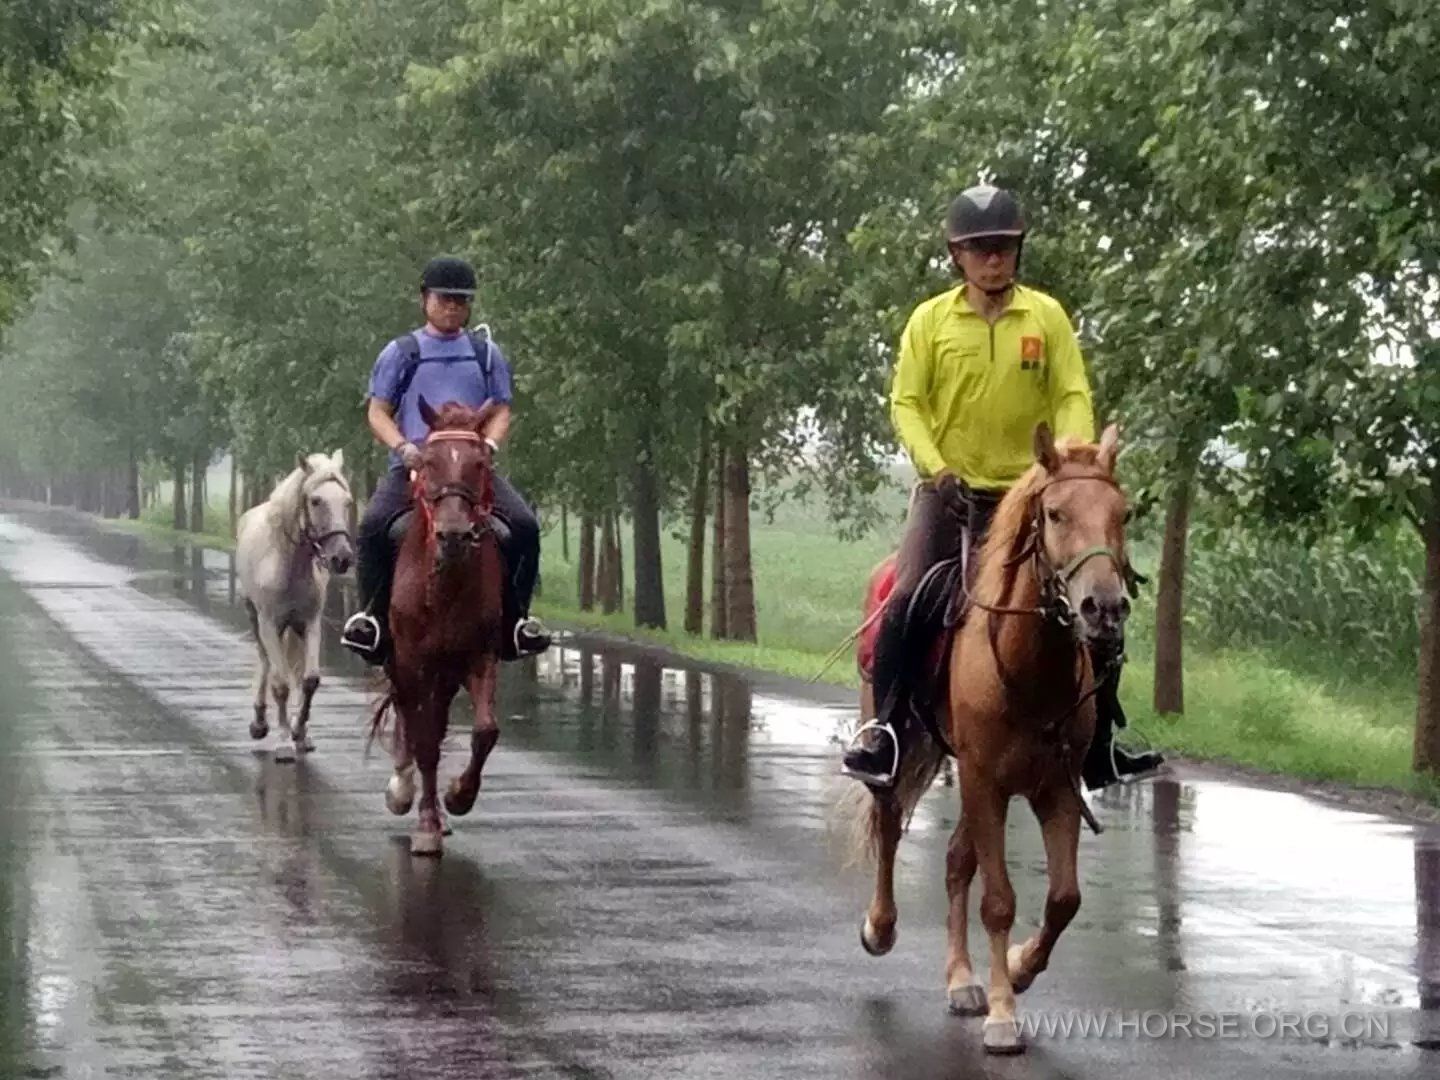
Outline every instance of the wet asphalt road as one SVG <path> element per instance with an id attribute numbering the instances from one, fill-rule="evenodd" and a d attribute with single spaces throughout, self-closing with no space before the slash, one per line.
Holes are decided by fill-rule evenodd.
<path id="1" fill-rule="evenodd" d="M 1107 795 L 1097 806 L 1108 832 L 1082 839 L 1083 908 L 1021 1008 L 1039 1021 L 1104 1023 L 1103 1036 L 1036 1032 L 1023 1059 L 985 1058 L 978 1021 L 948 1017 L 943 1006 L 944 842 L 954 821 L 955 790 L 937 786 L 918 811 L 899 866 L 900 942 L 889 958 L 867 958 L 856 941 L 869 877 L 845 866 L 833 820 L 835 736 L 853 717 L 841 696 L 801 698 L 727 677 L 676 670 L 576 641 L 504 676 L 501 735 L 475 812 L 459 821 L 442 862 L 412 859 L 403 822 L 383 811 L 387 761 L 364 755 L 365 674 L 330 644 L 312 728 L 318 752 L 297 765 L 277 765 L 247 736 L 251 659 L 225 553 L 149 549 L 132 537 L 95 532 L 65 516 L 10 512 L 0 517 L 0 1077 L 1140 1077 L 1440 1076 L 1440 833 L 1291 795 L 1188 775 Z M 1018 803 L 1009 836 L 1022 933 L 1035 924 L 1045 891 L 1038 828 Z M 1172 1014 L 1210 1017 L 1226 1038 L 1179 1034 Z M 1298 1038 L 1272 1031 L 1284 1020 L 1304 1023 Z"/>

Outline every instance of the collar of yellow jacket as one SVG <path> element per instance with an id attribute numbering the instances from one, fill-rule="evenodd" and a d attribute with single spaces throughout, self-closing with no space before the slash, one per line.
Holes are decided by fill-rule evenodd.
<path id="1" fill-rule="evenodd" d="M 1027 311 L 1032 309 L 1034 303 L 1032 291 L 1026 287 L 1017 283 L 1013 288 L 1010 300 L 1001 314 L 1002 316 L 1013 311 Z M 951 305 L 957 313 L 978 318 L 984 317 L 970 304 L 966 291 L 966 285 L 962 283 L 952 291 Z"/>

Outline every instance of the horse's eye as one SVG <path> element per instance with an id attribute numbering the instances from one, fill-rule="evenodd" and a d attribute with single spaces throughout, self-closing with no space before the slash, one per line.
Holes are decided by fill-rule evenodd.
<path id="1" fill-rule="evenodd" d="M 1047 519 L 1054 524 L 1060 524 L 1064 519 L 1062 512 L 1054 508 L 1047 508 L 1046 513 Z"/>
<path id="2" fill-rule="evenodd" d="M 310 504 L 315 507 L 319 507 L 323 501 L 317 496 L 312 496 L 310 500 Z"/>

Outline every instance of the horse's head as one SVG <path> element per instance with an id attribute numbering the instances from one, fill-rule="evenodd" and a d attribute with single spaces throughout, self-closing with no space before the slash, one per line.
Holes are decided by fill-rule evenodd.
<path id="1" fill-rule="evenodd" d="M 1029 510 L 1040 562 L 1045 600 L 1102 659 L 1114 659 L 1123 650 L 1124 626 L 1131 608 L 1127 589 L 1130 570 L 1125 544 L 1126 497 L 1113 476 L 1118 447 L 1118 428 L 1107 426 L 1098 444 L 1056 444 L 1049 428 L 1042 423 L 1035 434 L 1036 467 Z"/>
<path id="2" fill-rule="evenodd" d="M 314 557 L 334 573 L 345 574 L 355 559 L 355 550 L 349 527 L 353 498 L 343 472 L 343 451 L 338 450 L 332 455 L 323 454 L 297 455 L 297 464 L 302 474 L 300 486 L 301 514 L 304 537 L 311 547 Z"/>
<path id="3" fill-rule="evenodd" d="M 493 505 L 492 453 L 482 434 L 497 406 L 489 403 L 478 408 L 447 402 L 437 413 L 422 396 L 419 403 L 420 415 L 431 431 L 423 447 L 423 463 L 418 473 L 416 497 L 425 504 L 423 510 L 435 539 L 437 560 L 442 565 L 464 558 L 487 532 L 487 519 Z"/>

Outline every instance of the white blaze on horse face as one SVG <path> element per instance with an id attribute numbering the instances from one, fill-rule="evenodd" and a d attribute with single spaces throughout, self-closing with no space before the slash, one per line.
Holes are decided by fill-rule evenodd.
<path id="1" fill-rule="evenodd" d="M 452 464 L 458 464 L 458 449 L 452 446 L 451 451 Z"/>

